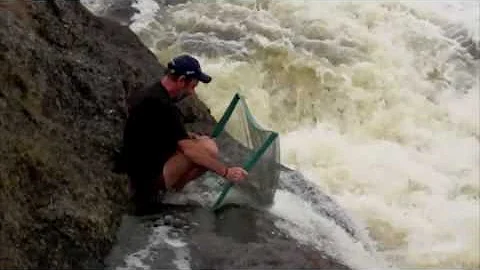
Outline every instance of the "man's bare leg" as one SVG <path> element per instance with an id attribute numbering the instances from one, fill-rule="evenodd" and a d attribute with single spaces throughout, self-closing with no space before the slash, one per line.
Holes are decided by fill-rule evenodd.
<path id="1" fill-rule="evenodd" d="M 178 190 L 184 187 L 188 183 L 193 180 L 205 173 L 207 169 L 203 167 L 199 166 L 194 163 L 181 152 L 177 152 L 165 163 L 163 170 L 163 174 L 166 188 Z M 197 147 L 202 148 L 198 151 L 205 151 L 209 153 L 216 158 L 218 157 L 218 149 L 215 142 L 211 139 L 204 138 L 196 140 Z"/>

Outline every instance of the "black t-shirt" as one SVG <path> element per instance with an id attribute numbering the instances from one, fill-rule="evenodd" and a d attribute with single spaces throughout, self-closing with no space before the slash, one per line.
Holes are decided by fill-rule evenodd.
<path id="1" fill-rule="evenodd" d="M 176 152 L 178 141 L 189 137 L 188 136 L 182 121 L 181 115 L 178 109 L 173 103 L 166 90 L 159 81 L 145 89 L 139 94 L 133 97 L 129 107 L 129 114 L 124 131 L 123 155 L 126 172 L 130 177 L 144 179 L 157 179 L 162 173 L 165 162 Z"/>

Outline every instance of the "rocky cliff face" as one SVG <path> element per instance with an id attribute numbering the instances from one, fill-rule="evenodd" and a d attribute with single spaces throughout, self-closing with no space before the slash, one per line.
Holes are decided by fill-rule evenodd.
<path id="1" fill-rule="evenodd" d="M 96 265 L 111 246 L 119 218 L 126 205 L 126 183 L 124 178 L 111 172 L 111 153 L 119 143 L 125 117 L 124 102 L 126 94 L 140 88 L 146 83 L 160 76 L 162 69 L 154 57 L 127 28 L 106 20 L 95 18 L 77 1 L 6 1 L 0 5 L 0 203 L 1 210 L 0 253 L 0 268 L 66 268 L 89 267 Z"/>
<path id="2" fill-rule="evenodd" d="M 1 211 L 0 244 L 0 268 L 104 268 L 103 259 L 111 249 L 122 216 L 127 210 L 126 177 L 113 173 L 112 153 L 119 146 L 125 117 L 125 99 L 128 94 L 159 78 L 164 68 L 127 27 L 105 19 L 95 17 L 77 1 L 50 0 L 46 1 L 7 1 L 0 4 L 0 207 Z M 289 267 L 346 268 L 310 247 L 302 246 L 275 228 L 271 217 L 252 210 L 234 208 L 218 215 L 195 207 L 181 207 L 173 211 L 168 208 L 153 223 L 169 224 L 169 219 L 164 216 L 180 218 L 179 226 L 188 230 L 184 233 L 192 247 L 192 264 L 201 268 L 250 267 L 260 268 L 267 267 L 285 268 Z M 193 131 L 208 133 L 214 122 L 204 104 L 196 98 L 190 98 L 179 104 Z M 114 250 L 110 265 L 121 265 L 123 253 Z M 203 225 L 198 228 L 190 227 L 193 221 Z"/>

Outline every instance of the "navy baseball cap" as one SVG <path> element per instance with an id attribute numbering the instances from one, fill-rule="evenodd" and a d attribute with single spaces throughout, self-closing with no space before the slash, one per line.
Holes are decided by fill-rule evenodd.
<path id="1" fill-rule="evenodd" d="M 168 72 L 171 74 L 180 75 L 178 76 L 184 75 L 187 77 L 194 78 L 204 83 L 209 83 L 212 79 L 210 76 L 202 72 L 200 65 L 197 59 L 189 55 L 180 55 L 171 60 L 168 64 Z"/>

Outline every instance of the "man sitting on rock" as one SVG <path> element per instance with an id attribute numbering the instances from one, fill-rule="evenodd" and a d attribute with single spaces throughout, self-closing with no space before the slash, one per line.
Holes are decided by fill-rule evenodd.
<path id="1" fill-rule="evenodd" d="M 123 135 L 123 158 L 125 169 L 129 177 L 132 194 L 136 204 L 151 204 L 161 191 L 182 189 L 189 182 L 195 179 L 208 170 L 214 172 L 232 182 L 242 181 L 248 173 L 241 167 L 228 167 L 217 159 L 218 149 L 215 141 L 208 137 L 187 132 L 181 119 L 180 113 L 174 102 L 194 93 L 198 82 L 209 83 L 213 78 L 202 72 L 199 62 L 193 57 L 189 55 L 180 55 L 168 63 L 166 74 L 157 82 L 131 97 L 128 110 L 128 116 Z"/>

